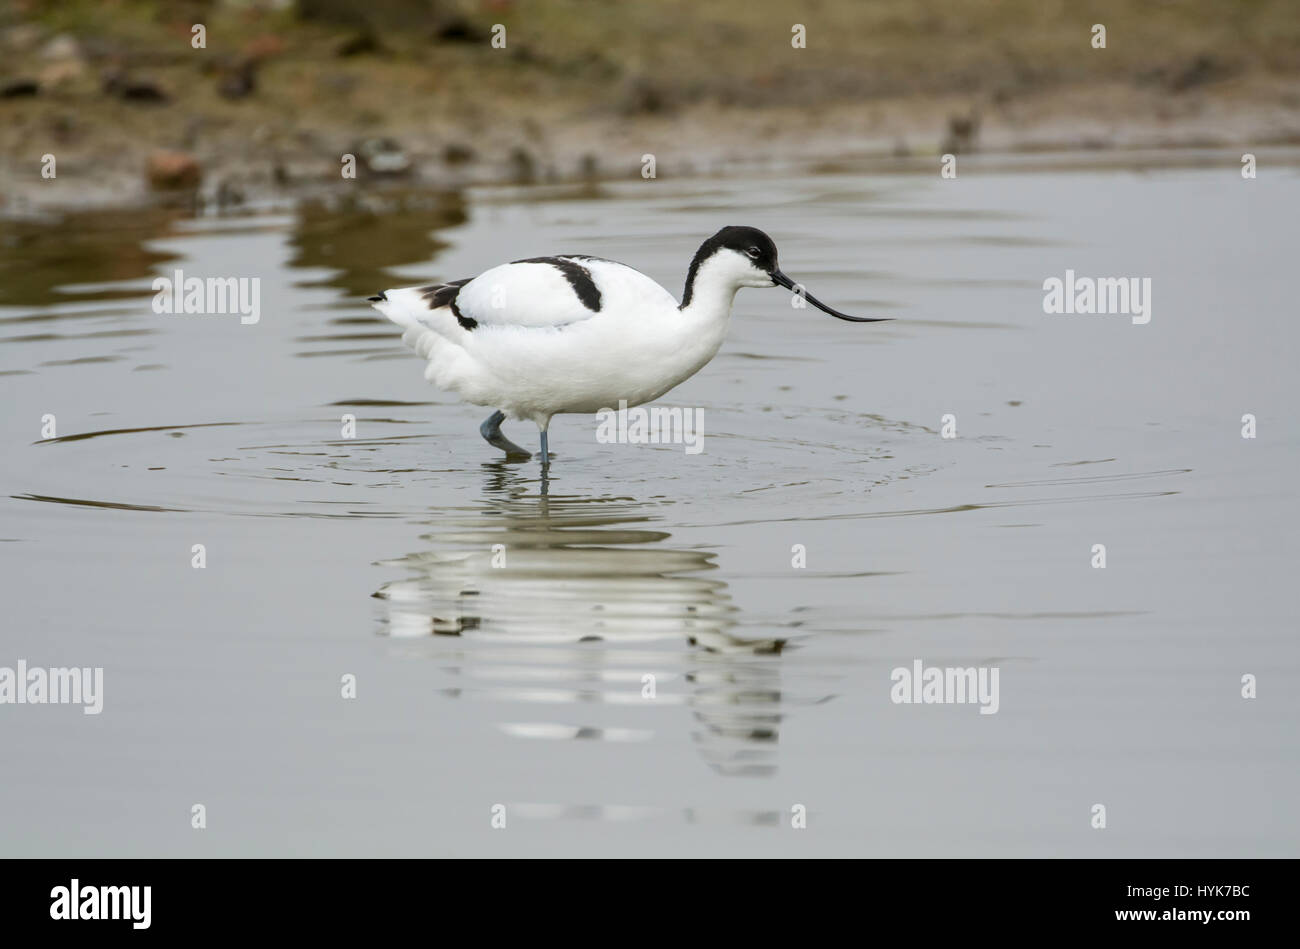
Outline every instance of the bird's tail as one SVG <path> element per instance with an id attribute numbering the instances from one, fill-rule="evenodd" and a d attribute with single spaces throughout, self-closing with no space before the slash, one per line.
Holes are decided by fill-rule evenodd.
<path id="1" fill-rule="evenodd" d="M 407 328 L 420 324 L 422 317 L 430 312 L 428 305 L 421 294 L 419 288 L 387 289 L 374 296 L 368 298 L 368 302 L 388 319 L 398 325 Z"/>
<path id="2" fill-rule="evenodd" d="M 425 378 L 439 388 L 460 393 L 468 401 L 476 401 L 464 391 L 464 383 L 473 376 L 471 363 L 462 345 L 470 335 L 459 321 L 451 305 L 462 281 L 456 284 L 439 284 L 431 286 L 388 289 L 368 299 L 371 305 L 388 319 L 403 329 L 402 342 L 426 361 Z"/>

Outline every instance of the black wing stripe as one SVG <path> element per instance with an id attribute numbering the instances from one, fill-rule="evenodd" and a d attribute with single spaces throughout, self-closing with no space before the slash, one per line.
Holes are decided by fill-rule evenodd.
<path id="1" fill-rule="evenodd" d="M 450 308 L 457 321 L 460 326 L 470 332 L 477 327 L 478 323 L 474 319 L 464 316 L 461 312 L 454 297 L 450 301 Z"/>
<path id="2" fill-rule="evenodd" d="M 575 292 L 580 302 L 588 309 L 594 312 L 599 312 L 602 305 L 602 297 L 599 289 L 596 285 L 589 270 L 577 262 L 577 259 L 595 260 L 600 258 L 575 257 L 566 257 L 546 256 L 513 261 L 512 263 L 534 263 L 554 266 L 561 272 Z"/>
<path id="3" fill-rule="evenodd" d="M 460 326 L 468 331 L 475 329 L 478 324 L 474 319 L 464 316 L 457 305 L 456 299 L 462 287 L 474 278 L 466 278 L 458 280 L 416 288 L 431 311 L 445 307 L 449 307 Z"/>

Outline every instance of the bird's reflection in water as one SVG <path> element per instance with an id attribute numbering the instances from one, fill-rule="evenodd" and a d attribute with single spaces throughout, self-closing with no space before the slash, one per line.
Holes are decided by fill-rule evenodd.
<path id="1" fill-rule="evenodd" d="M 449 696 L 502 703 L 513 712 L 520 707 L 557 709 L 555 717 L 500 722 L 501 730 L 516 738 L 545 740 L 650 741 L 671 707 L 686 705 L 694 716 L 693 738 L 707 764 L 722 774 L 756 776 L 773 774 L 782 717 L 791 701 L 781 690 L 780 657 L 785 639 L 744 636 L 738 629 L 738 613 L 723 581 L 706 576 L 716 568 L 713 553 L 665 546 L 670 534 L 653 528 L 655 506 L 624 497 L 583 497 L 541 493 L 506 464 L 487 465 L 488 486 L 480 509 L 440 514 L 421 538 L 427 548 L 383 564 L 407 569 L 409 576 L 386 583 L 375 595 L 386 603 L 386 634 L 397 638 L 456 637 L 441 656 L 454 683 L 443 691 Z M 602 720 L 617 718 L 615 706 L 641 708 L 646 725 L 615 726 Z"/>

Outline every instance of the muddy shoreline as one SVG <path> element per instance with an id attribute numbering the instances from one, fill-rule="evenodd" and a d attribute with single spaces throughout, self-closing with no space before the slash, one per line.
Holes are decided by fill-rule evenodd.
<path id="1" fill-rule="evenodd" d="M 401 173 L 372 173 L 359 163 L 357 178 L 344 178 L 339 167 L 354 146 L 342 139 L 291 149 L 262 150 L 242 142 L 237 130 L 193 151 L 160 149 L 143 142 L 104 158 L 96 141 L 36 154 L 6 154 L 0 161 L 0 217 L 60 209 L 182 203 L 223 207 L 294 199 L 326 191 L 387 184 L 454 189 L 473 185 L 593 182 L 650 178 L 647 155 L 654 155 L 653 178 L 761 172 L 789 168 L 937 169 L 945 144 L 957 154 L 1006 157 L 1087 151 L 1123 162 L 1132 153 L 1151 149 L 1249 151 L 1300 143 L 1300 114 L 1279 103 L 1270 108 L 1249 97 L 1247 109 L 1232 95 L 1207 96 L 1181 116 L 1138 107 L 1121 116 L 1096 106 L 1096 94 L 1066 91 L 1023 104 L 1024 115 L 981 115 L 979 135 L 953 149 L 948 117 L 965 114 L 960 98 L 944 97 L 825 108 L 815 115 L 789 110 L 726 110 L 704 107 L 670 119 L 641 120 L 633 126 L 615 121 L 579 120 L 549 128 L 549 134 L 507 145 L 475 141 L 470 147 L 482 158 L 463 164 L 447 161 L 447 144 L 427 129 L 406 128 L 387 134 L 410 166 Z M 150 162 L 158 155 L 190 155 L 200 171 L 193 185 L 155 188 L 150 182 Z M 56 155 L 56 178 L 42 178 L 41 155 Z M 1077 112 L 1078 103 L 1095 104 L 1091 114 Z"/>

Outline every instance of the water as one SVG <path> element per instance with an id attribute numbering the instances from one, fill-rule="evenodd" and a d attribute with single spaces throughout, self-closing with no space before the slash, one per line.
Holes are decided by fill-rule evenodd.
<path id="1" fill-rule="evenodd" d="M 1300 671 L 1292 581 L 1297 559 L 1294 259 L 1300 176 L 1284 162 L 1245 182 L 1232 164 L 1158 171 L 1072 165 L 1042 171 L 963 164 L 962 176 L 835 174 L 388 197 L 196 219 L 175 211 L 88 214 L 0 229 L 4 628 L 0 664 L 104 666 L 104 713 L 32 705 L 0 707 L 0 853 L 8 855 L 1297 855 L 1296 710 Z M 544 494 L 535 463 L 505 464 L 476 435 L 483 414 L 425 386 L 419 362 L 360 298 L 381 288 L 471 275 L 494 262 L 552 252 L 590 252 L 630 262 L 678 293 L 691 251 L 721 224 L 760 225 L 779 242 L 783 269 L 835 307 L 898 321 L 858 326 L 792 307 L 786 292 L 742 290 L 724 351 L 663 403 L 704 409 L 704 447 L 596 444 L 594 419 L 562 416 L 550 429 L 556 459 Z M 149 305 L 151 277 L 181 267 L 187 275 L 260 276 L 262 317 L 155 315 Z M 1042 281 L 1069 268 L 1081 275 L 1152 277 L 1153 318 L 1044 315 Z M 999 669 L 1000 710 L 892 704 L 890 671 L 915 661 Z M 1242 675 L 1258 676 L 1258 699 L 1241 698 Z M 1258 417 L 1258 439 L 1240 437 L 1244 413 Z M 193 804 L 207 807 L 207 830 L 190 828 Z M 1091 829 L 1093 804 L 1106 804 L 1108 828 Z M 507 435 L 531 446 L 530 427 L 507 423 Z M 357 699 L 339 697 L 343 675 L 356 676 Z M 489 826 L 494 804 L 506 805 L 506 830 Z M 955 415 L 957 439 L 940 438 L 943 415 Z M 807 830 L 790 828 L 794 806 L 807 808 Z M 1106 569 L 1092 568 L 1093 544 L 1107 546 Z M 343 414 L 356 415 L 356 439 L 342 437 Z M 47 413 L 61 437 L 40 438 Z"/>

